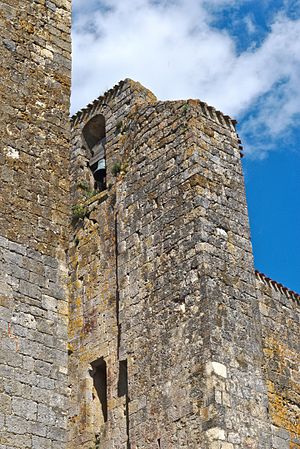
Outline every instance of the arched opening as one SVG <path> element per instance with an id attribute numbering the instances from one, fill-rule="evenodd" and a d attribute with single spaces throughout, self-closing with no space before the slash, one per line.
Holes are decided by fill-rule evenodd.
<path id="1" fill-rule="evenodd" d="M 106 140 L 105 119 L 103 115 L 99 114 L 92 118 L 85 126 L 82 131 L 85 143 L 88 148 L 90 152 L 89 166 L 92 172 L 95 181 L 94 188 L 97 190 L 101 191 L 106 189 L 106 169 L 105 146 Z"/>

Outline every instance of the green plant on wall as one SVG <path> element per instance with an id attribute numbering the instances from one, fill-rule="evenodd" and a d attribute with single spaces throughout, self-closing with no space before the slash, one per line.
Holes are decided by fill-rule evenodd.
<path id="1" fill-rule="evenodd" d="M 97 190 L 90 190 L 86 192 L 86 198 L 89 199 L 93 197 L 94 196 L 99 193 Z"/>
<path id="2" fill-rule="evenodd" d="M 123 123 L 124 122 L 120 121 L 116 123 L 116 129 L 115 127 L 116 131 L 116 135 L 117 134 L 121 133 L 122 129 Z"/>
<path id="3" fill-rule="evenodd" d="M 185 103 L 182 108 L 184 114 L 185 114 L 189 111 L 190 105 L 187 103 Z"/>
<path id="4" fill-rule="evenodd" d="M 88 199 L 94 196 L 98 193 L 96 190 L 90 189 L 90 187 L 86 181 L 80 181 L 82 182 L 78 183 L 78 188 L 82 190 L 85 197 Z"/>
<path id="5" fill-rule="evenodd" d="M 86 216 L 87 216 L 87 208 L 83 205 L 79 203 L 72 206 L 72 211 L 73 219 L 77 220 L 82 219 Z"/>
<path id="6" fill-rule="evenodd" d="M 122 169 L 122 165 L 120 161 L 116 161 L 113 165 L 112 168 L 112 172 L 113 176 L 117 176 L 121 171 Z"/>
<path id="7" fill-rule="evenodd" d="M 77 185 L 79 189 L 83 190 L 84 191 L 89 190 L 89 186 L 87 182 L 85 181 L 80 181 Z"/>

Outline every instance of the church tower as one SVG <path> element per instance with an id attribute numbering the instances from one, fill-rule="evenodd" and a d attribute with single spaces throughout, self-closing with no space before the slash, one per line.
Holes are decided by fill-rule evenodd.
<path id="1" fill-rule="evenodd" d="M 71 157 L 71 191 L 73 206 L 73 233 L 70 239 L 70 326 L 69 335 L 71 403 L 70 430 L 70 449 L 81 447 L 144 449 L 271 449 L 267 391 L 262 370 L 263 356 L 255 276 L 240 155 L 240 144 L 233 120 L 198 100 L 160 102 L 138 83 L 126 79 L 72 118 L 73 146 Z"/>

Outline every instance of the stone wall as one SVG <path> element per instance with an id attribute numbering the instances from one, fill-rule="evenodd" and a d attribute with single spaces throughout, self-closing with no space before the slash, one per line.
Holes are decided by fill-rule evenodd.
<path id="1" fill-rule="evenodd" d="M 69 367 L 71 392 L 69 438 L 69 448 L 81 447 L 85 449 L 96 448 L 121 448 L 127 445 L 128 423 L 126 413 L 126 397 L 121 393 L 123 381 L 120 376 L 122 369 L 119 354 L 119 346 L 120 334 L 119 330 L 118 289 L 116 274 L 116 174 L 114 168 L 123 160 L 124 144 L 127 140 L 126 121 L 131 121 L 139 105 L 156 101 L 154 95 L 137 83 L 130 80 L 126 80 L 120 84 L 73 117 L 73 147 L 71 157 L 71 184 L 73 216 L 70 232 L 69 265 L 70 278 L 69 337 Z M 107 189 L 100 193 L 94 190 L 94 179 L 88 164 L 91 154 L 84 141 L 82 131 L 86 124 L 99 114 L 105 117 L 106 139 Z M 92 377 L 93 370 L 92 363 L 101 359 L 105 360 L 107 372 L 107 419 L 104 419 L 104 413 Z"/>
<path id="2" fill-rule="evenodd" d="M 128 147 L 128 169 L 117 188 L 118 226 L 118 283 L 120 290 L 121 357 L 128 360 L 130 442 L 132 448 L 211 448 L 215 449 L 270 448 L 270 432 L 267 413 L 267 397 L 261 370 L 262 352 L 252 256 L 238 140 L 231 121 L 198 101 L 182 102 L 162 102 L 139 109 L 128 131 L 131 135 Z"/>
<path id="3" fill-rule="evenodd" d="M 0 386 L 0 449 L 26 448 L 45 449 L 63 448 L 65 441 L 68 391 L 66 342 L 67 338 L 67 326 L 66 263 L 65 259 L 66 239 L 66 227 L 69 216 L 68 173 L 69 145 L 69 129 L 68 120 L 70 85 L 70 0 L 41 1 L 1 0 L 0 5 L 0 71 L 1 75 L 0 96 L 1 123 L 0 128 L 0 312 L 1 337 Z"/>
<path id="4" fill-rule="evenodd" d="M 70 257 L 71 282 L 70 291 L 69 358 L 69 381 L 71 389 L 69 437 L 69 448 L 81 447 L 86 448 L 94 448 L 97 441 L 101 435 L 101 441 L 108 448 L 110 439 L 111 429 L 114 425 L 112 418 L 112 412 L 117 404 L 113 392 L 116 387 L 115 383 L 117 364 L 117 345 L 118 327 L 116 319 L 115 249 L 114 242 L 114 198 L 105 194 L 99 196 L 88 206 L 89 210 L 88 215 L 79 223 L 74 224 L 74 236 L 71 242 Z M 105 425 L 99 399 L 93 387 L 93 380 L 91 375 L 92 363 L 103 357 L 109 370 L 108 382 L 109 420 L 109 428 Z M 122 421 L 119 430 L 120 434 L 123 426 Z"/>
<path id="5" fill-rule="evenodd" d="M 262 320 L 264 361 L 263 366 L 268 391 L 269 405 L 269 412 L 272 425 L 272 449 L 300 449 L 300 378 L 299 374 L 300 360 L 300 344 L 299 335 L 300 313 L 300 296 L 292 292 L 275 282 L 258 273 L 257 278 L 257 290 Z"/>

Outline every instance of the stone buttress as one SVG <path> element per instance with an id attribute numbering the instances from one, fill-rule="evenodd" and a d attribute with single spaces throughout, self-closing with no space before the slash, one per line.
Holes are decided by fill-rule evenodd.
<path id="1" fill-rule="evenodd" d="M 67 304 L 66 229 L 70 216 L 68 178 L 70 132 L 68 120 L 70 89 L 70 40 L 71 2 L 67 0 L 42 1 L 0 0 L 0 71 L 1 75 L 0 92 L 0 322 L 1 330 L 0 355 L 0 449 L 63 449 L 66 440 L 68 380 L 67 375 Z"/>

